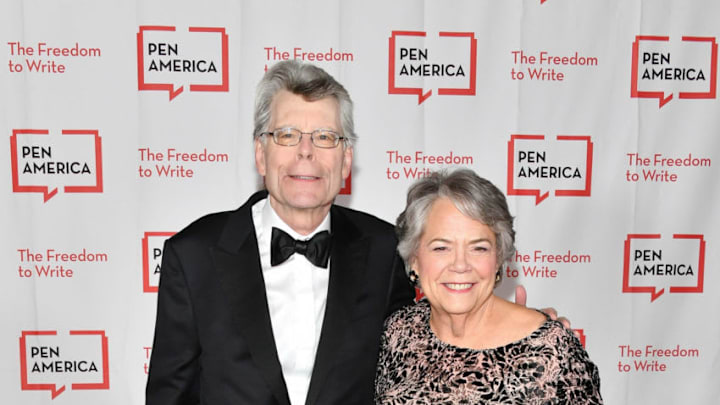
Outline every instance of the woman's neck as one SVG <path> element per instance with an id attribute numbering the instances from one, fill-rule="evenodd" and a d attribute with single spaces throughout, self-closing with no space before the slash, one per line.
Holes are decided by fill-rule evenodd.
<path id="1" fill-rule="evenodd" d="M 444 342 L 458 347 L 478 349 L 479 348 L 484 348 L 485 337 L 492 328 L 493 313 L 496 305 L 497 299 L 494 295 L 490 295 L 486 301 L 476 309 L 467 313 L 461 314 L 449 314 L 443 311 L 437 310 L 433 311 L 431 305 L 430 326 L 437 338 Z"/>

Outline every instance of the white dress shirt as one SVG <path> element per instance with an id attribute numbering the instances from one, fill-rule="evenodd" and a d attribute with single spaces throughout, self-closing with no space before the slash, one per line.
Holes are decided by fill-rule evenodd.
<path id="1" fill-rule="evenodd" d="M 308 235 L 303 236 L 297 233 L 281 220 L 272 207 L 268 199 L 263 199 L 252 206 L 252 215 L 256 233 L 272 328 L 280 363 L 290 399 L 291 405 L 300 405 L 305 403 L 320 335 L 326 304 L 329 276 L 329 268 L 316 267 L 302 255 L 295 253 L 286 261 L 274 267 L 270 264 L 271 233 L 273 227 L 279 228 L 297 240 L 307 240 L 320 231 L 330 230 L 330 217 L 329 213 L 318 227 Z"/>

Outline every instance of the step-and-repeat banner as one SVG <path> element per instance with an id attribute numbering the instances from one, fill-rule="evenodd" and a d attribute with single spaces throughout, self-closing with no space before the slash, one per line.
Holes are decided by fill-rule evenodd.
<path id="1" fill-rule="evenodd" d="M 6 404 L 142 404 L 152 340 L 163 241 L 204 213 L 236 208 L 262 183 L 253 166 L 252 114 L 255 86 L 267 68 L 280 60 L 297 59 L 320 65 L 347 87 L 356 105 L 357 142 L 353 170 L 336 202 L 393 221 L 403 208 L 407 186 L 434 170 L 465 165 L 491 180 L 507 193 L 518 231 L 517 252 L 505 272 L 500 293 L 508 298 L 517 283 L 527 287 L 531 307 L 552 306 L 571 319 L 601 375 L 603 396 L 608 404 L 714 404 L 720 402 L 720 268 L 720 105 L 717 93 L 720 4 L 715 0 L 623 1 L 619 0 L 401 1 L 71 1 L 7 0 L 0 7 L 0 125 L 6 137 L 0 149 L 2 218 L 0 276 L 0 391 Z"/>

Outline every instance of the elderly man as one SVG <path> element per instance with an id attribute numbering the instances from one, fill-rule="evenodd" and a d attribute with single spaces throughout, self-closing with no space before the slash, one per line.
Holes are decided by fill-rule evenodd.
<path id="1" fill-rule="evenodd" d="M 350 171 L 355 137 L 353 129 L 352 103 L 346 89 L 320 68 L 293 61 L 277 63 L 260 82 L 256 99 L 254 146 L 257 171 L 264 178 L 267 191 L 258 192 L 236 211 L 217 213 L 201 218 L 168 240 L 165 245 L 158 298 L 157 320 L 146 395 L 147 405 L 216 404 L 372 404 L 374 376 L 383 321 L 390 312 L 412 301 L 413 291 L 395 249 L 397 244 L 392 225 L 367 214 L 333 205 L 333 201 Z"/>

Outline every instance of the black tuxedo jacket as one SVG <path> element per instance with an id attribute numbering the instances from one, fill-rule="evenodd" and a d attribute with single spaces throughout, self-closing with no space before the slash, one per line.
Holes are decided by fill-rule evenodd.
<path id="1" fill-rule="evenodd" d="M 146 405 L 290 404 L 273 336 L 251 210 L 254 203 L 268 195 L 264 190 L 255 194 L 238 210 L 208 215 L 198 220 L 168 240 L 164 247 L 158 298 L 157 319 L 146 392 Z M 326 310 L 306 404 L 373 404 L 374 380 L 379 343 L 385 317 L 394 310 L 412 302 L 413 293 L 396 250 L 397 241 L 391 225 L 367 214 L 333 205 L 331 211 L 331 231 L 333 238 Z"/>

